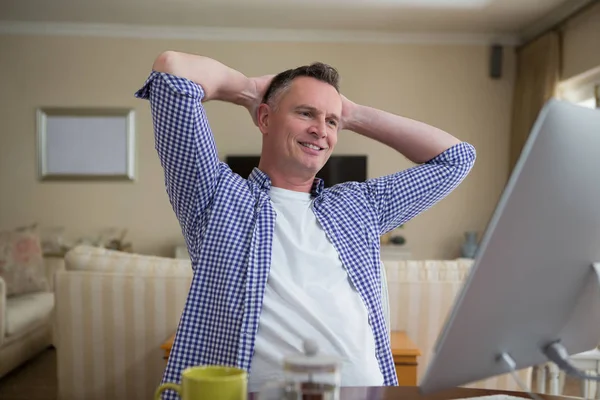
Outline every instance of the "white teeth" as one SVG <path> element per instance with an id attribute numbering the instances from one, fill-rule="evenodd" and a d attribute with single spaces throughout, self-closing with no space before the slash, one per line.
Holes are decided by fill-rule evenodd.
<path id="1" fill-rule="evenodd" d="M 299 143 L 305 147 L 317 150 L 321 150 L 321 148 L 317 146 L 307 143 Z"/>

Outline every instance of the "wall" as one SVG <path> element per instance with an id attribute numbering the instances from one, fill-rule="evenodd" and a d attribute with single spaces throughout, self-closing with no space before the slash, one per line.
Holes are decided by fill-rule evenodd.
<path id="1" fill-rule="evenodd" d="M 561 78 L 564 80 L 570 79 L 600 66 L 600 2 L 578 16 L 566 23 L 563 29 L 563 38 L 562 71 Z"/>
<path id="2" fill-rule="evenodd" d="M 440 203 L 408 223 L 404 232 L 414 258 L 456 258 L 464 230 L 484 230 L 507 178 L 508 143 L 514 60 L 512 51 L 505 51 L 503 79 L 494 81 L 488 77 L 488 47 L 473 45 L 343 44 L 321 43 L 298 44 L 66 37 L 0 36 L 0 76 L 3 80 L 0 95 L 0 228 L 8 228 L 36 221 L 44 226 L 65 225 L 71 238 L 110 226 L 126 226 L 135 250 L 142 253 L 171 255 L 175 244 L 182 243 L 181 233 L 165 193 L 162 173 L 155 151 L 148 103 L 132 96 L 148 76 L 154 58 L 163 50 L 172 49 L 209 55 L 249 75 L 271 73 L 317 60 L 330 63 L 338 68 L 342 76 L 342 92 L 355 101 L 436 125 L 473 144 L 478 152 L 478 160 L 471 174 L 461 186 Z M 131 182 L 38 182 L 36 175 L 35 109 L 40 106 L 104 106 L 135 107 L 137 114 L 137 181 Z M 208 103 L 207 109 L 221 157 L 235 153 L 256 153 L 260 151 L 260 137 L 245 110 L 228 104 Z M 369 157 L 369 176 L 374 177 L 408 167 L 410 163 L 391 149 L 350 132 L 343 132 L 338 144 L 336 154 L 366 153 Z"/>

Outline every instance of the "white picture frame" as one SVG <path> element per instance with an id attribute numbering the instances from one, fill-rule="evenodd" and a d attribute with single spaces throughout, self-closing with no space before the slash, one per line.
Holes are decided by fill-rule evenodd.
<path id="1" fill-rule="evenodd" d="M 48 107 L 36 109 L 38 156 L 38 174 L 40 180 L 135 180 L 135 114 L 133 109 L 127 108 L 72 108 Z"/>

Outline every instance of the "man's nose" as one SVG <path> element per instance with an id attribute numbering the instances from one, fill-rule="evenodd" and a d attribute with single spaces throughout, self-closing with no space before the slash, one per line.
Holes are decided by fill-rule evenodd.
<path id="1" fill-rule="evenodd" d="M 327 132 L 326 121 L 324 120 L 316 120 L 314 124 L 313 123 L 310 129 L 310 133 L 314 135 L 319 138 L 324 138 L 327 136 Z"/>

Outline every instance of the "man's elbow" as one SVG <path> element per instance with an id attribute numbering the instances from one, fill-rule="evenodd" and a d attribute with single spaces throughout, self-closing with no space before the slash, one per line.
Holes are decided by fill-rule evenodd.
<path id="1" fill-rule="evenodd" d="M 167 73 L 177 75 L 177 69 L 178 61 L 180 54 L 175 51 L 164 51 L 156 58 L 153 64 L 152 68 L 154 71 Z"/>

